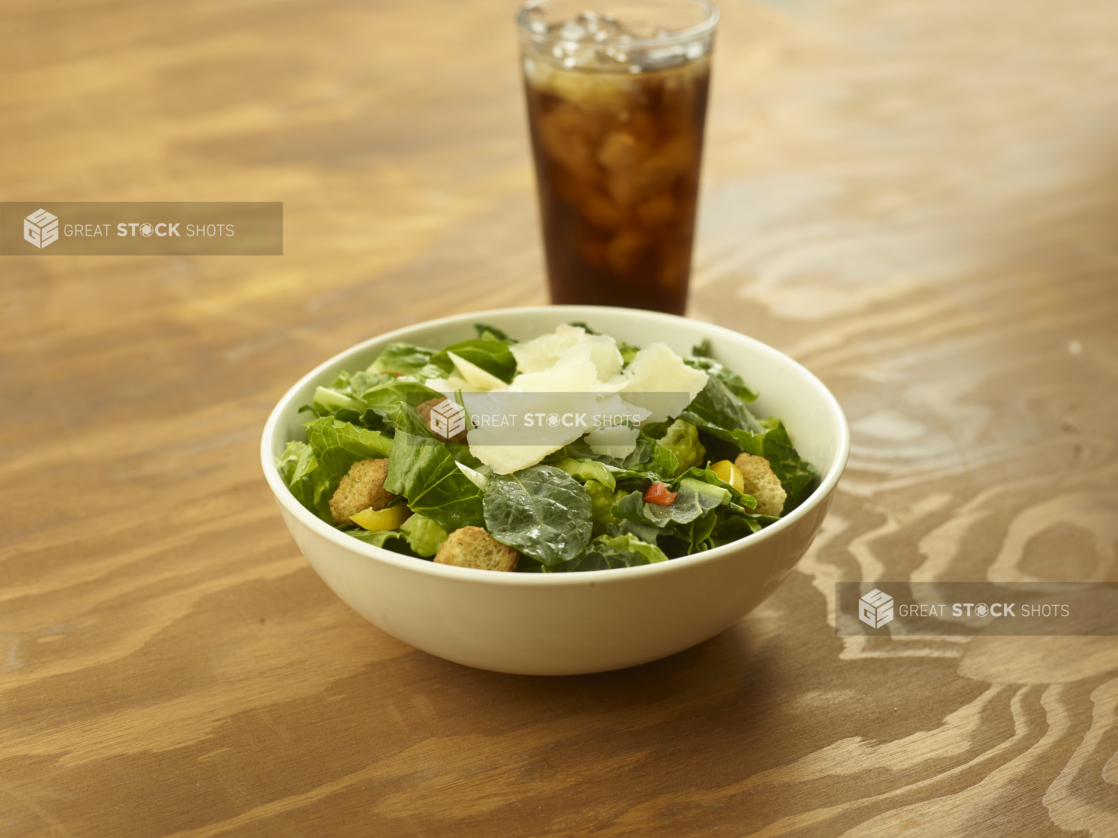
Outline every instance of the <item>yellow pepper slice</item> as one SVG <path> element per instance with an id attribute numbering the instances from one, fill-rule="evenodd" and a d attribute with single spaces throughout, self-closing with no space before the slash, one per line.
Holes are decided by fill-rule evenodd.
<path id="1" fill-rule="evenodd" d="M 351 521 L 366 530 L 371 531 L 382 531 L 398 529 L 403 522 L 410 516 L 411 512 L 403 502 L 381 510 L 367 509 L 350 516 Z"/>
<path id="2" fill-rule="evenodd" d="M 728 460 L 722 460 L 709 467 L 719 478 L 740 492 L 744 492 L 744 478 L 742 473 L 738 467 L 732 462 Z"/>

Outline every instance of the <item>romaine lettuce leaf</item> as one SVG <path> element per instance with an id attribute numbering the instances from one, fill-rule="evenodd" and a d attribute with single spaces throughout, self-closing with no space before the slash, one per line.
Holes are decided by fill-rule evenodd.
<path id="1" fill-rule="evenodd" d="M 442 394 L 415 380 L 402 378 L 393 378 L 386 382 L 378 384 L 360 394 L 360 399 L 366 406 L 389 412 L 402 402 L 415 407 L 434 398 L 441 398 Z"/>
<path id="2" fill-rule="evenodd" d="M 381 354 L 368 368 L 369 373 L 390 373 L 419 376 L 421 370 L 431 362 L 432 357 L 436 354 L 435 350 L 406 343 L 391 343 L 383 350 Z"/>
<path id="3" fill-rule="evenodd" d="M 707 383 L 680 417 L 694 424 L 698 424 L 687 415 L 693 414 L 711 424 L 731 430 L 746 430 L 755 433 L 763 433 L 765 429 L 747 407 L 744 402 L 716 377 L 709 376 Z"/>
<path id="4" fill-rule="evenodd" d="M 646 488 L 653 481 L 667 480 L 670 475 L 661 471 L 673 466 L 666 449 L 660 453 L 660 466 L 656 466 L 652 440 L 639 436 L 636 450 L 626 458 L 618 459 L 594 453 L 584 439 L 577 440 L 544 459 L 544 464 L 562 468 L 578 480 L 598 479 L 607 484 L 612 481 L 614 488 L 621 486 L 631 490 L 640 487 Z M 596 470 L 594 464 L 598 464 L 610 475 L 611 481 L 603 480 L 601 473 L 595 474 Z"/>
<path id="5" fill-rule="evenodd" d="M 713 353 L 710 338 L 704 338 L 699 344 L 693 346 L 692 351 L 692 357 L 709 358 L 713 358 Z"/>
<path id="6" fill-rule="evenodd" d="M 479 340 L 494 340 L 505 341 L 511 343 L 516 343 L 505 332 L 491 325 L 479 323 L 475 323 L 474 325 Z"/>
<path id="7" fill-rule="evenodd" d="M 753 401 L 759 396 L 758 392 L 749 387 L 743 379 L 736 373 L 712 358 L 703 356 L 693 356 L 682 359 L 687 365 L 705 372 L 710 376 L 719 380 L 733 394 L 745 402 Z"/>
<path id="8" fill-rule="evenodd" d="M 618 522 L 611 512 L 613 506 L 625 493 L 619 490 L 614 490 L 595 479 L 590 479 L 585 482 L 584 487 L 591 500 L 592 535 L 597 536 L 606 533 L 608 525 Z"/>
<path id="9" fill-rule="evenodd" d="M 401 403 L 396 405 L 390 414 L 393 427 L 415 437 L 430 439 L 443 445 L 456 461 L 471 468 L 476 469 L 483 467 L 481 461 L 470 452 L 468 444 L 445 442 L 437 437 L 426 422 L 419 416 L 414 407 Z"/>
<path id="10" fill-rule="evenodd" d="M 304 442 L 292 441 L 287 443 L 284 451 L 276 460 L 276 466 L 282 478 L 296 499 L 312 512 L 330 524 L 333 522 L 329 507 L 328 481 L 325 474 L 320 468 L 311 446 Z"/>
<path id="11" fill-rule="evenodd" d="M 588 335 L 598 335 L 599 333 L 593 329 L 586 323 L 582 321 L 572 321 L 566 324 L 572 327 L 582 328 Z"/>
<path id="12" fill-rule="evenodd" d="M 491 475 L 487 481 L 484 502 L 484 516 L 487 530 L 495 539 L 518 550 L 546 566 L 574 558 L 588 543 L 592 531 L 591 500 L 585 488 L 563 471 L 552 466 L 536 465 L 508 475 Z"/>
<path id="13" fill-rule="evenodd" d="M 353 410 L 346 408 L 342 408 L 334 412 L 333 416 L 336 420 L 360 426 L 370 430 L 378 431 L 390 437 L 395 432 L 396 426 L 386 411 L 378 408 L 367 408 L 362 411 Z"/>
<path id="14" fill-rule="evenodd" d="M 348 386 L 342 391 L 358 397 L 365 392 L 379 385 L 396 380 L 401 374 L 380 373 L 363 370 L 348 375 Z M 336 381 L 335 388 L 340 383 Z"/>
<path id="15" fill-rule="evenodd" d="M 658 478 L 662 480 L 670 479 L 679 469 L 679 461 L 674 450 L 670 447 L 663 445 L 658 440 L 649 440 L 651 455 L 651 460 L 648 466 L 651 471 L 655 473 Z"/>
<path id="16" fill-rule="evenodd" d="M 336 422 L 332 417 L 324 417 L 309 423 L 306 429 L 308 440 L 320 467 L 326 475 L 331 495 L 337 487 L 341 479 L 355 462 L 367 459 L 378 459 L 388 457 L 392 447 L 392 439 L 377 431 L 372 431 L 344 422 Z"/>
<path id="17" fill-rule="evenodd" d="M 433 557 L 448 536 L 447 531 L 431 518 L 418 513 L 412 515 L 401 525 L 400 529 L 406 536 L 410 548 L 419 556 L 425 558 Z"/>
<path id="18" fill-rule="evenodd" d="M 399 530 L 379 531 L 368 531 L 361 529 L 345 530 L 345 533 L 365 543 L 417 558 L 417 554 L 410 549 L 406 535 Z"/>
<path id="19" fill-rule="evenodd" d="M 818 475 L 811 464 L 803 460 L 793 446 L 792 441 L 781 421 L 777 420 L 763 436 L 763 456 L 769 461 L 774 473 L 781 482 L 787 496 L 783 514 L 785 515 L 801 503 L 810 492 Z"/>
<path id="20" fill-rule="evenodd" d="M 586 482 L 593 480 L 605 485 L 612 491 L 616 488 L 616 481 L 615 474 L 625 472 L 623 470 L 592 459 L 582 459 L 564 458 L 552 463 L 555 467 L 559 468 L 571 476 Z"/>
<path id="21" fill-rule="evenodd" d="M 317 418 L 334 415 L 340 410 L 350 410 L 360 413 L 368 407 L 364 402 L 350 394 L 348 387 L 344 390 L 322 387 L 316 388 L 311 407 Z"/>
<path id="22" fill-rule="evenodd" d="M 702 463 L 706 453 L 699 439 L 698 430 L 694 425 L 682 419 L 677 419 L 667 427 L 663 437 L 658 440 L 658 444 L 670 450 L 675 456 L 677 463 L 676 469 L 666 476 L 672 477 L 694 466 Z"/>
<path id="23" fill-rule="evenodd" d="M 484 526 L 484 516 L 481 491 L 458 467 L 454 457 L 444 444 L 427 436 L 414 435 L 400 428 L 393 440 L 385 486 L 387 490 L 403 496 L 412 510 L 433 520 L 448 532 L 467 525 Z"/>
<path id="24" fill-rule="evenodd" d="M 817 474 L 811 464 L 802 459 L 793 446 L 787 431 L 779 420 L 772 420 L 772 428 L 759 434 L 737 428 L 733 430 L 718 426 L 692 413 L 686 412 L 682 415 L 704 432 L 730 443 L 740 451 L 763 457 L 768 460 L 775 475 L 781 482 L 787 496 L 784 509 L 784 515 L 793 509 L 806 498 L 814 484 Z"/>
<path id="25" fill-rule="evenodd" d="M 507 383 L 511 381 L 516 371 L 516 361 L 505 341 L 486 339 L 473 339 L 454 344 L 434 355 L 431 362 L 448 373 L 454 371 L 454 365 L 448 354 L 452 352 L 465 360 L 470 362 Z"/>
<path id="26" fill-rule="evenodd" d="M 618 341 L 617 346 L 622 358 L 623 370 L 636 356 L 640 350 L 639 348 L 623 341 Z"/>
<path id="27" fill-rule="evenodd" d="M 640 467 L 652 463 L 653 455 L 650 439 L 641 436 L 637 439 L 634 451 L 624 458 L 613 458 L 595 453 L 585 437 L 578 439 L 545 458 L 545 463 L 550 464 L 565 458 L 582 459 L 591 459 L 623 470 L 642 471 Z"/>
<path id="28" fill-rule="evenodd" d="M 756 499 L 751 495 L 745 494 L 721 479 L 710 469 L 692 467 L 677 477 L 672 483 L 673 489 L 685 480 L 692 480 L 701 481 L 710 485 L 724 489 L 729 493 L 731 501 L 741 506 L 753 509 L 756 505 Z"/>

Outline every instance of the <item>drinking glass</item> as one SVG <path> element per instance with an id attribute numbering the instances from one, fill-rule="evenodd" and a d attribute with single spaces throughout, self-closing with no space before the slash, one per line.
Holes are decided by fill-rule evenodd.
<path id="1" fill-rule="evenodd" d="M 710 78 L 710 56 L 719 12 L 708 0 L 633 0 L 586 11 L 586 0 L 532 0 L 517 15 L 531 139 L 535 163 L 549 285 L 552 303 L 618 305 L 683 314 L 686 304 L 696 217 L 700 165 Z"/>

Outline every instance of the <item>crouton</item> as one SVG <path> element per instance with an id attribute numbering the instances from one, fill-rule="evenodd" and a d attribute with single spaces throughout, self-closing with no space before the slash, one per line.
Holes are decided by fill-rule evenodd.
<path id="1" fill-rule="evenodd" d="M 385 509 L 397 496 L 385 490 L 384 485 L 387 474 L 388 459 L 369 459 L 355 462 L 342 479 L 329 504 L 333 521 L 338 524 L 349 523 L 350 516 L 367 509 Z"/>
<path id="2" fill-rule="evenodd" d="M 430 427 L 430 416 L 432 408 L 446 401 L 445 397 L 440 396 L 422 403 L 416 407 L 417 412 L 426 424 Z M 467 444 L 467 431 L 464 429 L 445 440 L 449 442 L 463 444 Z"/>
<path id="3" fill-rule="evenodd" d="M 754 511 L 761 514 L 777 517 L 781 515 L 786 498 L 786 494 L 779 480 L 773 472 L 770 463 L 763 457 L 743 453 L 736 458 L 734 464 L 742 473 L 744 480 L 744 492 L 755 497 L 757 505 Z"/>
<path id="4" fill-rule="evenodd" d="M 437 563 L 487 570 L 502 571 L 514 571 L 518 565 L 519 554 L 516 550 L 499 542 L 483 529 L 475 526 L 466 526 L 452 532 L 439 548 L 433 560 Z"/>

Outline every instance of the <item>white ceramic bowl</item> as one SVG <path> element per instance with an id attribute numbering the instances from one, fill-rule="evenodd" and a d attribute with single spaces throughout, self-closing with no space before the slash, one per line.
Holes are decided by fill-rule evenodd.
<path id="1" fill-rule="evenodd" d="M 848 456 L 849 430 L 840 406 L 823 384 L 799 364 L 770 347 L 735 332 L 706 323 L 648 311 L 590 306 L 552 306 L 488 311 L 435 320 L 376 337 L 339 354 L 304 376 L 277 404 L 264 429 L 261 454 L 265 475 L 295 542 L 324 582 L 346 603 L 380 629 L 421 650 L 469 666 L 509 673 L 548 675 L 589 673 L 628 667 L 679 652 L 720 633 L 765 600 L 787 576 L 813 540 L 827 512 Z M 715 355 L 762 394 L 754 406 L 758 415 L 782 417 L 800 454 L 815 466 L 822 479 L 810 498 L 781 521 L 746 539 L 710 551 L 654 565 L 570 574 L 519 574 L 465 569 L 404 556 L 360 542 L 330 527 L 296 501 L 279 476 L 273 461 L 290 439 L 303 439 L 299 407 L 310 402 L 315 385 L 332 380 L 339 371 L 365 368 L 389 342 L 404 341 L 437 348 L 475 336 L 473 323 L 486 322 L 524 340 L 571 321 L 583 321 L 598 331 L 638 346 L 662 340 L 682 355 L 707 337 Z"/>

